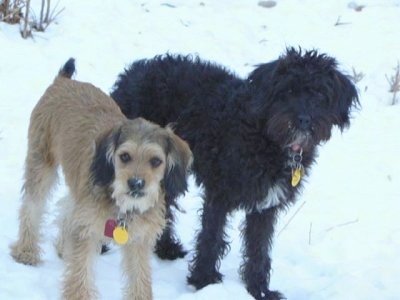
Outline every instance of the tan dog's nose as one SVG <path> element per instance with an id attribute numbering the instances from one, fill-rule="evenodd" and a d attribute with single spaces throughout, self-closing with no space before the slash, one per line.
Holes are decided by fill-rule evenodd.
<path id="1" fill-rule="evenodd" d="M 141 178 L 133 177 L 128 180 L 128 185 L 132 192 L 138 192 L 143 189 L 143 188 L 145 185 L 145 180 Z"/>

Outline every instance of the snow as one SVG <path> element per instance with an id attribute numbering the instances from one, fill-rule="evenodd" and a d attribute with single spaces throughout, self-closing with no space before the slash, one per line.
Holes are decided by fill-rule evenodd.
<path id="1" fill-rule="evenodd" d="M 394 74 L 394 69 L 400 60 L 400 0 L 365 0 L 358 2 L 343 0 L 281 0 L 272 8 L 260 7 L 256 1 L 224 0 L 152 0 L 133 1 L 125 0 L 81 1 L 61 0 L 57 9 L 65 8 L 43 34 L 34 31 L 33 38 L 25 40 L 20 37 L 18 25 L 0 24 L 0 201 L 2 205 L 0 212 L 0 299 L 58 299 L 60 294 L 60 280 L 64 267 L 53 246 L 55 235 L 55 202 L 67 192 L 62 179 L 49 204 L 43 231 L 43 263 L 35 268 L 19 264 L 10 258 L 8 246 L 16 239 L 27 131 L 30 112 L 61 66 L 70 57 L 76 57 L 77 80 L 89 81 L 109 93 L 118 73 L 132 61 L 164 53 L 193 53 L 227 66 L 241 76 L 246 76 L 256 64 L 276 59 L 288 45 L 306 49 L 314 48 L 337 58 L 344 73 L 362 72 L 365 76 L 357 83 L 362 108 L 354 114 L 352 126 L 342 134 L 336 130 L 331 140 L 320 149 L 320 155 L 298 203 L 280 217 L 272 251 L 273 265 L 271 288 L 280 290 L 289 299 L 328 299 L 398 299 L 400 292 L 400 224 L 398 215 L 400 206 L 400 104 L 392 105 L 387 78 Z M 171 262 L 152 257 L 154 299 L 251 299 L 238 275 L 241 243 L 239 232 L 243 214 L 239 212 L 231 216 L 231 225 L 228 230 L 232 248 L 222 263 L 221 270 L 225 275 L 223 283 L 208 286 L 198 292 L 186 285 L 187 263 L 191 256 Z M 117 246 L 108 254 L 98 258 L 96 266 L 96 281 L 102 299 L 120 299 L 122 282 L 119 266 L 121 256 Z M 187 249 L 192 249 L 195 233 L 199 229 L 198 210 L 201 206 L 200 190 L 191 182 L 189 193 L 179 201 L 187 213 L 178 215 L 178 231 Z M 41 1 L 36 0 L 31 2 L 37 15 Z M 365 6 L 360 12 L 352 9 L 357 5 Z"/>

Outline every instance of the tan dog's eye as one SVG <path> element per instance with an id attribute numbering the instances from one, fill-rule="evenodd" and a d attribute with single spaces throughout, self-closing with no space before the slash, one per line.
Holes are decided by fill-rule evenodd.
<path id="1" fill-rule="evenodd" d="M 126 163 L 130 161 L 131 161 L 131 156 L 127 153 L 123 153 L 119 155 L 120 160 L 124 163 Z"/>
<path id="2" fill-rule="evenodd" d="M 157 157 L 154 157 L 150 159 L 150 163 L 153 168 L 156 168 L 161 165 L 162 161 L 161 159 Z"/>

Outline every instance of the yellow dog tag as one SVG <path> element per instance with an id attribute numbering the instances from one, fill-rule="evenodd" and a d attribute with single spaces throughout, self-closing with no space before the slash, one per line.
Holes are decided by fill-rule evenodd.
<path id="1" fill-rule="evenodd" d="M 123 245 L 127 243 L 129 236 L 128 232 L 127 231 L 125 228 L 121 226 L 117 226 L 113 231 L 113 238 L 115 242 L 121 245 Z"/>
<path id="2" fill-rule="evenodd" d="M 299 183 L 301 179 L 301 177 L 303 174 L 302 170 L 299 168 L 297 168 L 292 171 L 292 178 L 291 183 L 292 187 L 296 187 Z"/>

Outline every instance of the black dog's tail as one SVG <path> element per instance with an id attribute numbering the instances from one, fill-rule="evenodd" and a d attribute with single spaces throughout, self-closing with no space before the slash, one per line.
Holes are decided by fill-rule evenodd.
<path id="1" fill-rule="evenodd" d="M 71 78 L 72 76 L 75 72 L 76 71 L 75 66 L 75 60 L 74 58 L 70 58 L 64 65 L 60 70 L 58 74 L 58 76 L 66 77 L 67 78 Z"/>

